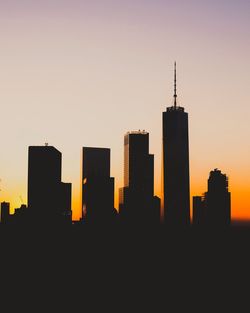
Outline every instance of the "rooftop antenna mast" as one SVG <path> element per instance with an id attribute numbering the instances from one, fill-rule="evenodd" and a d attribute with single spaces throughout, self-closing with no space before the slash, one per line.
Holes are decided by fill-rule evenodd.
<path id="1" fill-rule="evenodd" d="M 176 61 L 174 64 L 174 106 L 175 110 L 177 106 L 177 86 L 176 71 Z"/>

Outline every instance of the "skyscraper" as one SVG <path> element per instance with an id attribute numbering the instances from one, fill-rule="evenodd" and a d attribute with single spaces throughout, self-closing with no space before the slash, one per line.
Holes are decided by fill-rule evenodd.
<path id="1" fill-rule="evenodd" d="M 226 175 L 221 173 L 221 171 L 215 168 L 210 174 L 208 181 L 208 190 L 205 195 L 201 200 L 198 207 L 196 201 L 193 201 L 193 220 L 194 224 L 200 224 L 211 226 L 216 226 L 220 227 L 230 225 L 231 219 L 231 195 L 228 189 L 228 179 Z M 199 198 L 200 197 L 195 197 L 192 199 Z"/>
<path id="2" fill-rule="evenodd" d="M 174 79 L 174 105 L 168 108 L 163 114 L 163 177 L 164 215 L 165 223 L 171 226 L 182 226 L 190 224 L 190 196 L 189 173 L 189 148 L 188 125 L 188 113 L 185 112 L 183 107 L 177 106 L 176 75 L 176 64 L 175 62 Z"/>
<path id="3" fill-rule="evenodd" d="M 159 198 L 154 197 L 154 155 L 149 154 L 149 133 L 142 131 L 135 131 L 133 132 L 128 132 L 124 138 L 124 187 L 120 189 L 119 200 L 119 209 L 122 219 L 130 222 L 141 223 L 146 222 L 148 223 L 159 222 L 159 215 L 160 211 Z"/>
<path id="4" fill-rule="evenodd" d="M 45 145 L 45 146 L 29 146 L 28 167 L 28 206 L 34 216 L 36 223 L 42 223 L 65 222 L 65 217 L 71 215 L 71 184 L 63 184 L 61 181 L 61 173 L 62 155 L 57 149 L 52 146 Z"/>
<path id="5" fill-rule="evenodd" d="M 114 221 L 116 217 L 116 211 L 114 207 L 114 178 L 110 176 L 110 149 L 104 148 L 99 148 L 83 147 L 82 164 L 82 209 L 83 221 L 89 223 L 102 224 L 104 225 Z"/>
<path id="6" fill-rule="evenodd" d="M 207 211 L 208 219 L 210 224 L 226 225 L 230 225 L 231 213 L 231 195 L 228 189 L 228 179 L 226 175 L 221 173 L 221 170 L 216 169 L 210 172 L 208 182 L 208 191 L 206 195 Z"/>

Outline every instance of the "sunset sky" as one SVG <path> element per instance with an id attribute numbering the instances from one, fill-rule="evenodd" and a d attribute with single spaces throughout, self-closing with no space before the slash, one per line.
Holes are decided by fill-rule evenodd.
<path id="1" fill-rule="evenodd" d="M 217 167 L 229 176 L 229 183 L 232 194 L 232 218 L 250 218 L 250 24 L 250 0 L 125 0 L 112 0 L 0 0 L 0 104 L 1 112 L 0 131 L 1 135 L 0 170 L 0 201 L 10 201 L 12 209 L 19 207 L 22 201 L 27 202 L 27 180 L 28 146 L 49 144 L 54 146 L 63 153 L 63 181 L 73 183 L 73 215 L 76 220 L 80 215 L 80 167 L 82 146 L 111 147 L 112 161 L 112 174 L 115 178 L 116 193 L 123 184 L 123 136 L 127 131 L 144 129 L 150 133 L 150 152 L 155 154 L 155 191 L 160 196 L 161 187 L 162 111 L 173 104 L 173 62 L 177 60 L 177 88 L 179 105 L 184 106 L 189 116 L 191 195 L 200 195 L 206 190 L 209 171 Z"/>

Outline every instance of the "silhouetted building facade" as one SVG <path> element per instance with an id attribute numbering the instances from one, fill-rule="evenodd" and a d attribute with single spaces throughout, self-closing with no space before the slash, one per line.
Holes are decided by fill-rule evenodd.
<path id="1" fill-rule="evenodd" d="M 66 184 L 61 182 L 61 177 L 62 155 L 57 149 L 52 146 L 44 145 L 46 146 L 33 146 L 29 147 L 28 166 L 28 206 L 31 211 L 34 218 L 34 222 L 39 223 L 64 223 L 68 220 L 69 214 L 71 217 L 71 184 Z"/>
<path id="2" fill-rule="evenodd" d="M 114 207 L 114 178 L 110 176 L 110 149 L 104 148 L 83 147 L 82 162 L 82 217 L 83 221 L 92 224 L 105 224 L 114 222 L 116 220 L 117 212 Z"/>
<path id="3" fill-rule="evenodd" d="M 136 131 L 134 132 L 128 132 L 124 138 L 124 187 L 119 190 L 119 211 L 122 220 L 133 223 L 155 223 L 160 221 L 160 200 L 158 197 L 154 197 L 154 155 L 149 154 L 149 134 L 144 131 Z"/>
<path id="4" fill-rule="evenodd" d="M 231 195 L 228 189 L 228 179 L 226 175 L 221 173 L 221 170 L 216 169 L 210 172 L 208 182 L 208 190 L 203 197 L 193 197 L 193 225 L 206 225 L 216 227 L 221 227 L 230 225 L 231 219 Z"/>
<path id="5" fill-rule="evenodd" d="M 11 223 L 17 226 L 25 226 L 30 224 L 33 222 L 32 219 L 32 213 L 31 209 L 30 209 L 24 204 L 20 204 L 22 205 L 18 208 L 15 208 L 14 213 L 15 214 L 11 215 Z"/>
<path id="6" fill-rule="evenodd" d="M 10 219 L 10 203 L 6 202 L 2 202 L 1 205 L 1 223 L 4 224 L 8 224 Z"/>
<path id="7" fill-rule="evenodd" d="M 200 226 L 204 225 L 206 220 L 205 209 L 205 196 L 194 196 L 193 199 L 193 215 L 192 224 L 196 226 Z"/>
<path id="8" fill-rule="evenodd" d="M 61 183 L 61 195 L 60 199 L 61 203 L 60 207 L 63 220 L 69 224 L 71 224 L 72 220 L 72 211 L 71 207 L 72 201 L 72 184 L 70 183 Z"/>
<path id="9" fill-rule="evenodd" d="M 163 181 L 164 203 L 164 222 L 170 226 L 184 226 L 190 224 L 190 194 L 189 171 L 189 147 L 188 124 L 188 113 L 185 112 L 183 107 L 177 106 L 176 81 L 176 63 L 175 66 L 175 81 L 174 104 L 172 107 L 168 107 L 166 111 L 163 114 Z"/>

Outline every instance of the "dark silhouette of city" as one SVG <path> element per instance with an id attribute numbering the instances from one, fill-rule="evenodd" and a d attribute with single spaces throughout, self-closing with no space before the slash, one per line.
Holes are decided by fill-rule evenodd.
<path id="1" fill-rule="evenodd" d="M 119 189 L 119 207 L 115 209 L 114 200 L 115 178 L 110 176 L 110 167 L 111 152 L 110 148 L 88 147 L 82 147 L 81 190 L 82 200 L 81 204 L 82 218 L 78 221 L 72 221 L 72 188 L 71 183 L 62 182 L 62 154 L 54 147 L 47 144 L 43 146 L 30 146 L 28 150 L 28 204 L 23 203 L 11 213 L 9 203 L 2 201 L 1 206 L 1 218 L 0 229 L 19 228 L 23 226 L 27 229 L 31 227 L 43 233 L 49 229 L 55 232 L 59 229 L 91 230 L 94 225 L 107 231 L 115 227 L 117 231 L 130 231 L 133 224 L 133 229 L 146 229 L 151 233 L 153 229 L 157 232 L 162 230 L 166 231 L 175 230 L 180 233 L 187 231 L 194 232 L 211 229 L 221 230 L 232 229 L 231 220 L 231 195 L 229 191 L 227 176 L 217 169 L 211 171 L 208 181 L 208 189 L 203 196 L 193 196 L 193 216 L 191 221 L 190 213 L 189 141 L 188 128 L 188 115 L 181 106 L 177 105 L 176 68 L 176 62 L 174 68 L 174 104 L 165 111 L 162 116 L 163 135 L 162 148 L 163 200 L 154 194 L 154 155 L 149 153 L 149 133 L 144 130 L 126 132 L 124 139 L 124 186 Z"/>
<path id="2" fill-rule="evenodd" d="M 70 293 L 74 294 L 67 311 L 71 311 L 76 298 L 81 302 L 81 310 L 85 309 L 90 293 L 94 299 L 91 303 L 92 309 L 108 300 L 113 303 L 120 300 L 119 305 L 115 307 L 117 313 L 127 305 L 128 312 L 135 310 L 135 301 L 139 301 L 138 312 L 143 311 L 142 305 L 156 313 L 156 305 L 162 305 L 166 312 L 179 311 L 193 311 L 196 306 L 200 312 L 213 303 L 212 298 L 214 292 L 221 298 L 221 290 L 228 286 L 232 289 L 232 278 L 243 277 L 249 268 L 249 259 L 250 227 L 235 227 L 231 222 L 231 206 L 228 177 L 217 169 L 210 172 L 207 192 L 202 196 L 193 197 L 193 217 L 191 221 L 190 214 L 189 158 L 188 116 L 183 107 L 177 106 L 176 79 L 176 65 L 175 78 L 174 104 L 163 113 L 163 159 L 163 204 L 154 192 L 154 155 L 149 153 L 149 133 L 145 131 L 131 131 L 124 136 L 124 186 L 119 191 L 119 208 L 115 208 L 114 203 L 115 178 L 110 176 L 110 166 L 111 152 L 110 148 L 82 147 L 82 162 L 80 187 L 82 194 L 82 218 L 78 221 L 72 221 L 72 206 L 71 183 L 62 183 L 62 153 L 52 146 L 30 146 L 28 150 L 28 205 L 22 203 L 11 215 L 9 202 L 1 202 L 0 244 L 1 260 L 8 258 L 6 264 L 1 267 L 1 279 L 5 273 L 12 290 L 17 288 L 20 295 L 23 290 L 22 299 L 35 300 L 34 310 L 45 304 L 45 313 L 51 308 L 51 299 L 56 302 L 56 311 L 63 305 L 63 312 Z M 147 303 L 157 294 L 157 299 L 150 308 Z M 229 301 L 228 296 L 223 302 L 222 311 Z M 212 307 L 212 313 L 218 307 L 218 301 L 214 301 L 217 305 Z M 199 299 L 204 299 L 202 305 L 197 304 Z M 13 302 L 21 303 L 14 297 Z M 178 297 L 173 298 L 174 290 Z M 36 295 L 41 295 L 40 299 L 36 299 Z M 210 283 L 212 288 L 206 290 Z M 46 302 L 48 293 L 50 301 Z M 58 291 L 59 297 L 54 297 Z M 139 297 L 140 291 L 144 296 Z"/>

